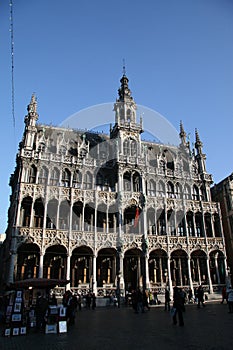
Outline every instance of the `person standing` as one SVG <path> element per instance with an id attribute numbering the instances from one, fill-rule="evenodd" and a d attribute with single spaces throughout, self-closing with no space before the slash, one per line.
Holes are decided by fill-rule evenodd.
<path id="1" fill-rule="evenodd" d="M 225 303 L 224 302 L 225 299 L 227 303 L 227 297 L 226 286 L 223 286 L 222 291 L 222 299 L 221 304 Z"/>
<path id="2" fill-rule="evenodd" d="M 37 331 L 41 331 L 44 329 L 45 325 L 45 317 L 48 307 L 48 303 L 47 299 L 44 296 L 43 297 L 39 291 L 37 294 L 36 306 L 35 310 L 36 318 L 36 327 Z"/>
<path id="3" fill-rule="evenodd" d="M 200 304 L 202 304 L 203 307 L 205 307 L 204 300 L 204 291 L 201 285 L 198 287 L 197 293 L 198 303 L 197 307 L 200 308 Z"/>
<path id="4" fill-rule="evenodd" d="M 95 310 L 96 306 L 96 297 L 94 292 L 92 295 L 92 310 Z"/>
<path id="5" fill-rule="evenodd" d="M 173 316 L 173 324 L 176 325 L 177 323 L 177 313 L 178 315 L 179 326 L 184 326 L 184 324 L 183 313 L 185 309 L 184 306 L 184 299 L 180 290 L 178 287 L 174 287 L 174 292 L 173 296 L 174 300 L 173 303 L 173 307 L 175 310 Z"/>
<path id="6" fill-rule="evenodd" d="M 233 290 L 231 287 L 229 290 L 228 288 L 227 296 L 229 311 L 229 313 L 233 313 Z"/>

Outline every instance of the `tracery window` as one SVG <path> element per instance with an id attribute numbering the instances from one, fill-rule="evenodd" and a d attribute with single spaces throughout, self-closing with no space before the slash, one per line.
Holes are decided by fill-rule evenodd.
<path id="1" fill-rule="evenodd" d="M 173 198 L 175 197 L 174 190 L 174 185 L 170 182 L 168 182 L 167 185 L 167 194 L 168 198 Z"/>
<path id="2" fill-rule="evenodd" d="M 82 179 L 82 175 L 81 172 L 77 171 L 75 171 L 73 175 L 73 187 L 76 188 L 81 188 Z"/>
<path id="3" fill-rule="evenodd" d="M 62 179 L 61 181 L 63 186 L 65 187 L 69 187 L 70 185 L 71 175 L 69 170 L 68 169 L 64 169 L 62 172 Z"/>
<path id="4" fill-rule="evenodd" d="M 148 195 L 151 196 L 156 196 L 156 185 L 154 180 L 149 180 L 148 187 Z"/>
<path id="5" fill-rule="evenodd" d="M 50 176 L 50 185 L 53 186 L 58 186 L 59 184 L 59 172 L 57 168 L 53 168 L 51 171 Z"/>
<path id="6" fill-rule="evenodd" d="M 90 172 L 86 172 L 88 173 L 84 174 L 83 184 L 83 188 L 86 189 L 91 189 L 92 187 L 92 176 Z"/>
<path id="7" fill-rule="evenodd" d="M 48 181 L 48 170 L 44 165 L 40 170 L 39 172 L 38 181 L 39 184 L 46 184 Z"/>
<path id="8" fill-rule="evenodd" d="M 36 165 L 32 165 L 29 172 L 29 183 L 36 183 L 36 179 L 37 169 L 35 166 Z"/>
<path id="9" fill-rule="evenodd" d="M 158 197 L 165 197 L 165 186 L 163 182 L 161 181 L 159 181 L 158 186 Z"/>
<path id="10" fill-rule="evenodd" d="M 193 200 L 199 200 L 199 191 L 197 186 L 195 184 L 193 187 L 193 196 L 192 194 Z"/>

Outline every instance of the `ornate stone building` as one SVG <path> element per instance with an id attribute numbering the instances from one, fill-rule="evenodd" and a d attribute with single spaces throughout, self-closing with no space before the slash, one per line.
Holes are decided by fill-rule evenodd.
<path id="1" fill-rule="evenodd" d="M 216 201 L 220 202 L 221 211 L 222 215 L 222 219 L 224 234 L 226 245 L 226 250 L 228 263 L 230 270 L 231 278 L 231 282 L 233 282 L 232 278 L 233 268 L 233 173 L 232 173 L 220 182 L 214 185 L 211 189 L 212 198 Z"/>
<path id="2" fill-rule="evenodd" d="M 206 172 L 206 160 L 202 150 L 202 143 L 196 130 L 195 150 L 191 150 L 182 123 L 180 125 L 180 146 L 174 146 L 140 140 L 143 131 L 142 118 L 137 122 L 136 105 L 128 85 L 128 78 L 123 74 L 118 92 L 119 96 L 114 105 L 115 123 L 108 135 L 38 124 L 37 104 L 34 95 L 28 107 L 23 138 L 19 145 L 15 170 L 10 179 L 11 193 L 6 243 L 5 244 L 4 277 L 7 283 L 31 277 L 57 278 L 70 280 L 68 287 L 85 291 L 90 288 L 100 295 L 104 295 L 107 291 L 118 288 L 124 292 L 139 287 L 149 288 L 161 292 L 167 285 L 171 290 L 174 285 L 192 288 L 202 282 L 211 293 L 217 287 L 225 282 L 227 267 L 220 208 L 219 204 L 211 200 L 210 187 L 212 183 L 211 175 Z"/>

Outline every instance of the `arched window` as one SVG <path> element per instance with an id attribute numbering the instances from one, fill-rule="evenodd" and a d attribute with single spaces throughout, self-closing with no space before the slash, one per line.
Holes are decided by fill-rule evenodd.
<path id="1" fill-rule="evenodd" d="M 123 181 L 124 191 L 131 191 L 131 174 L 127 172 L 123 175 Z"/>
<path id="2" fill-rule="evenodd" d="M 137 152 L 137 144 L 135 140 L 132 140 L 131 143 L 131 156 L 136 156 Z"/>
<path id="3" fill-rule="evenodd" d="M 154 180 L 149 180 L 148 187 L 148 195 L 151 196 L 156 196 L 156 185 Z"/>
<path id="4" fill-rule="evenodd" d="M 181 186 L 178 182 L 175 186 L 175 197 L 179 199 L 183 198 L 182 197 L 181 192 L 182 191 Z"/>
<path id="5" fill-rule="evenodd" d="M 53 186 L 58 186 L 59 184 L 59 170 L 56 168 L 55 168 L 51 170 L 50 179 L 50 185 Z"/>
<path id="6" fill-rule="evenodd" d="M 36 165 L 32 165 L 29 172 L 29 183 L 36 183 L 36 179 L 37 169 L 35 166 Z"/>
<path id="7" fill-rule="evenodd" d="M 129 140 L 125 140 L 123 143 L 123 151 L 124 155 L 130 155 L 130 153 Z"/>
<path id="8" fill-rule="evenodd" d="M 39 172 L 38 181 L 39 184 L 46 184 L 48 181 L 48 170 L 44 165 L 40 170 Z"/>
<path id="9" fill-rule="evenodd" d="M 200 189 L 200 194 L 201 200 L 206 201 L 207 199 L 206 190 L 202 185 Z"/>
<path id="10" fill-rule="evenodd" d="M 173 198 L 175 197 L 174 190 L 174 185 L 169 181 L 167 184 L 167 194 L 168 198 Z"/>
<path id="11" fill-rule="evenodd" d="M 127 111 L 127 122 L 130 123 L 131 121 L 131 111 L 129 108 Z"/>
<path id="12" fill-rule="evenodd" d="M 70 186 L 70 182 L 71 176 L 70 171 L 68 169 L 64 169 L 62 172 L 62 184 L 64 187 L 68 187 Z"/>
<path id="13" fill-rule="evenodd" d="M 133 191 L 136 192 L 140 192 L 141 190 L 141 179 L 139 174 L 138 173 L 134 173 L 133 176 Z"/>
<path id="14" fill-rule="evenodd" d="M 90 172 L 88 172 L 84 175 L 83 184 L 83 188 L 86 189 L 91 189 L 92 187 L 92 176 Z"/>
<path id="15" fill-rule="evenodd" d="M 165 197 L 165 186 L 163 182 L 161 181 L 159 181 L 158 186 L 158 197 Z"/>
<path id="16" fill-rule="evenodd" d="M 193 187 L 193 196 L 192 194 L 193 200 L 199 200 L 199 191 L 197 186 L 195 184 Z"/>
<path id="17" fill-rule="evenodd" d="M 186 199 L 190 200 L 191 198 L 191 194 L 190 187 L 186 184 L 184 187 L 184 199 Z"/>
<path id="18" fill-rule="evenodd" d="M 81 188 L 82 180 L 82 176 L 81 172 L 77 171 L 75 171 L 73 175 L 73 187 L 76 188 Z"/>

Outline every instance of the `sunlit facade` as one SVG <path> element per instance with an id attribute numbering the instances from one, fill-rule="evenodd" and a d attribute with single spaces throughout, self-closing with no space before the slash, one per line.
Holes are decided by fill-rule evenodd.
<path id="1" fill-rule="evenodd" d="M 123 74 L 117 100 L 113 107 L 115 112 L 115 119 L 108 135 L 43 125 L 38 124 L 37 104 L 34 95 L 28 107 L 24 132 L 17 156 L 15 170 L 10 179 L 11 192 L 7 236 L 4 246 L 4 278 L 7 283 L 27 278 L 38 277 L 66 279 L 70 280 L 68 288 L 85 292 L 90 289 L 102 296 L 119 287 L 123 293 L 139 287 L 146 288 L 162 293 L 167 285 L 171 290 L 174 285 L 193 288 L 202 283 L 211 293 L 226 281 L 227 265 L 224 238 L 219 204 L 211 200 L 210 187 L 212 183 L 212 176 L 206 172 L 205 156 L 202 152 L 202 146 L 197 129 L 195 133 L 195 149 L 191 150 L 182 123 L 180 123 L 180 146 L 175 146 L 140 140 L 143 129 L 143 120 L 137 121 L 136 111 L 137 107 L 128 86 L 128 78 Z"/>

